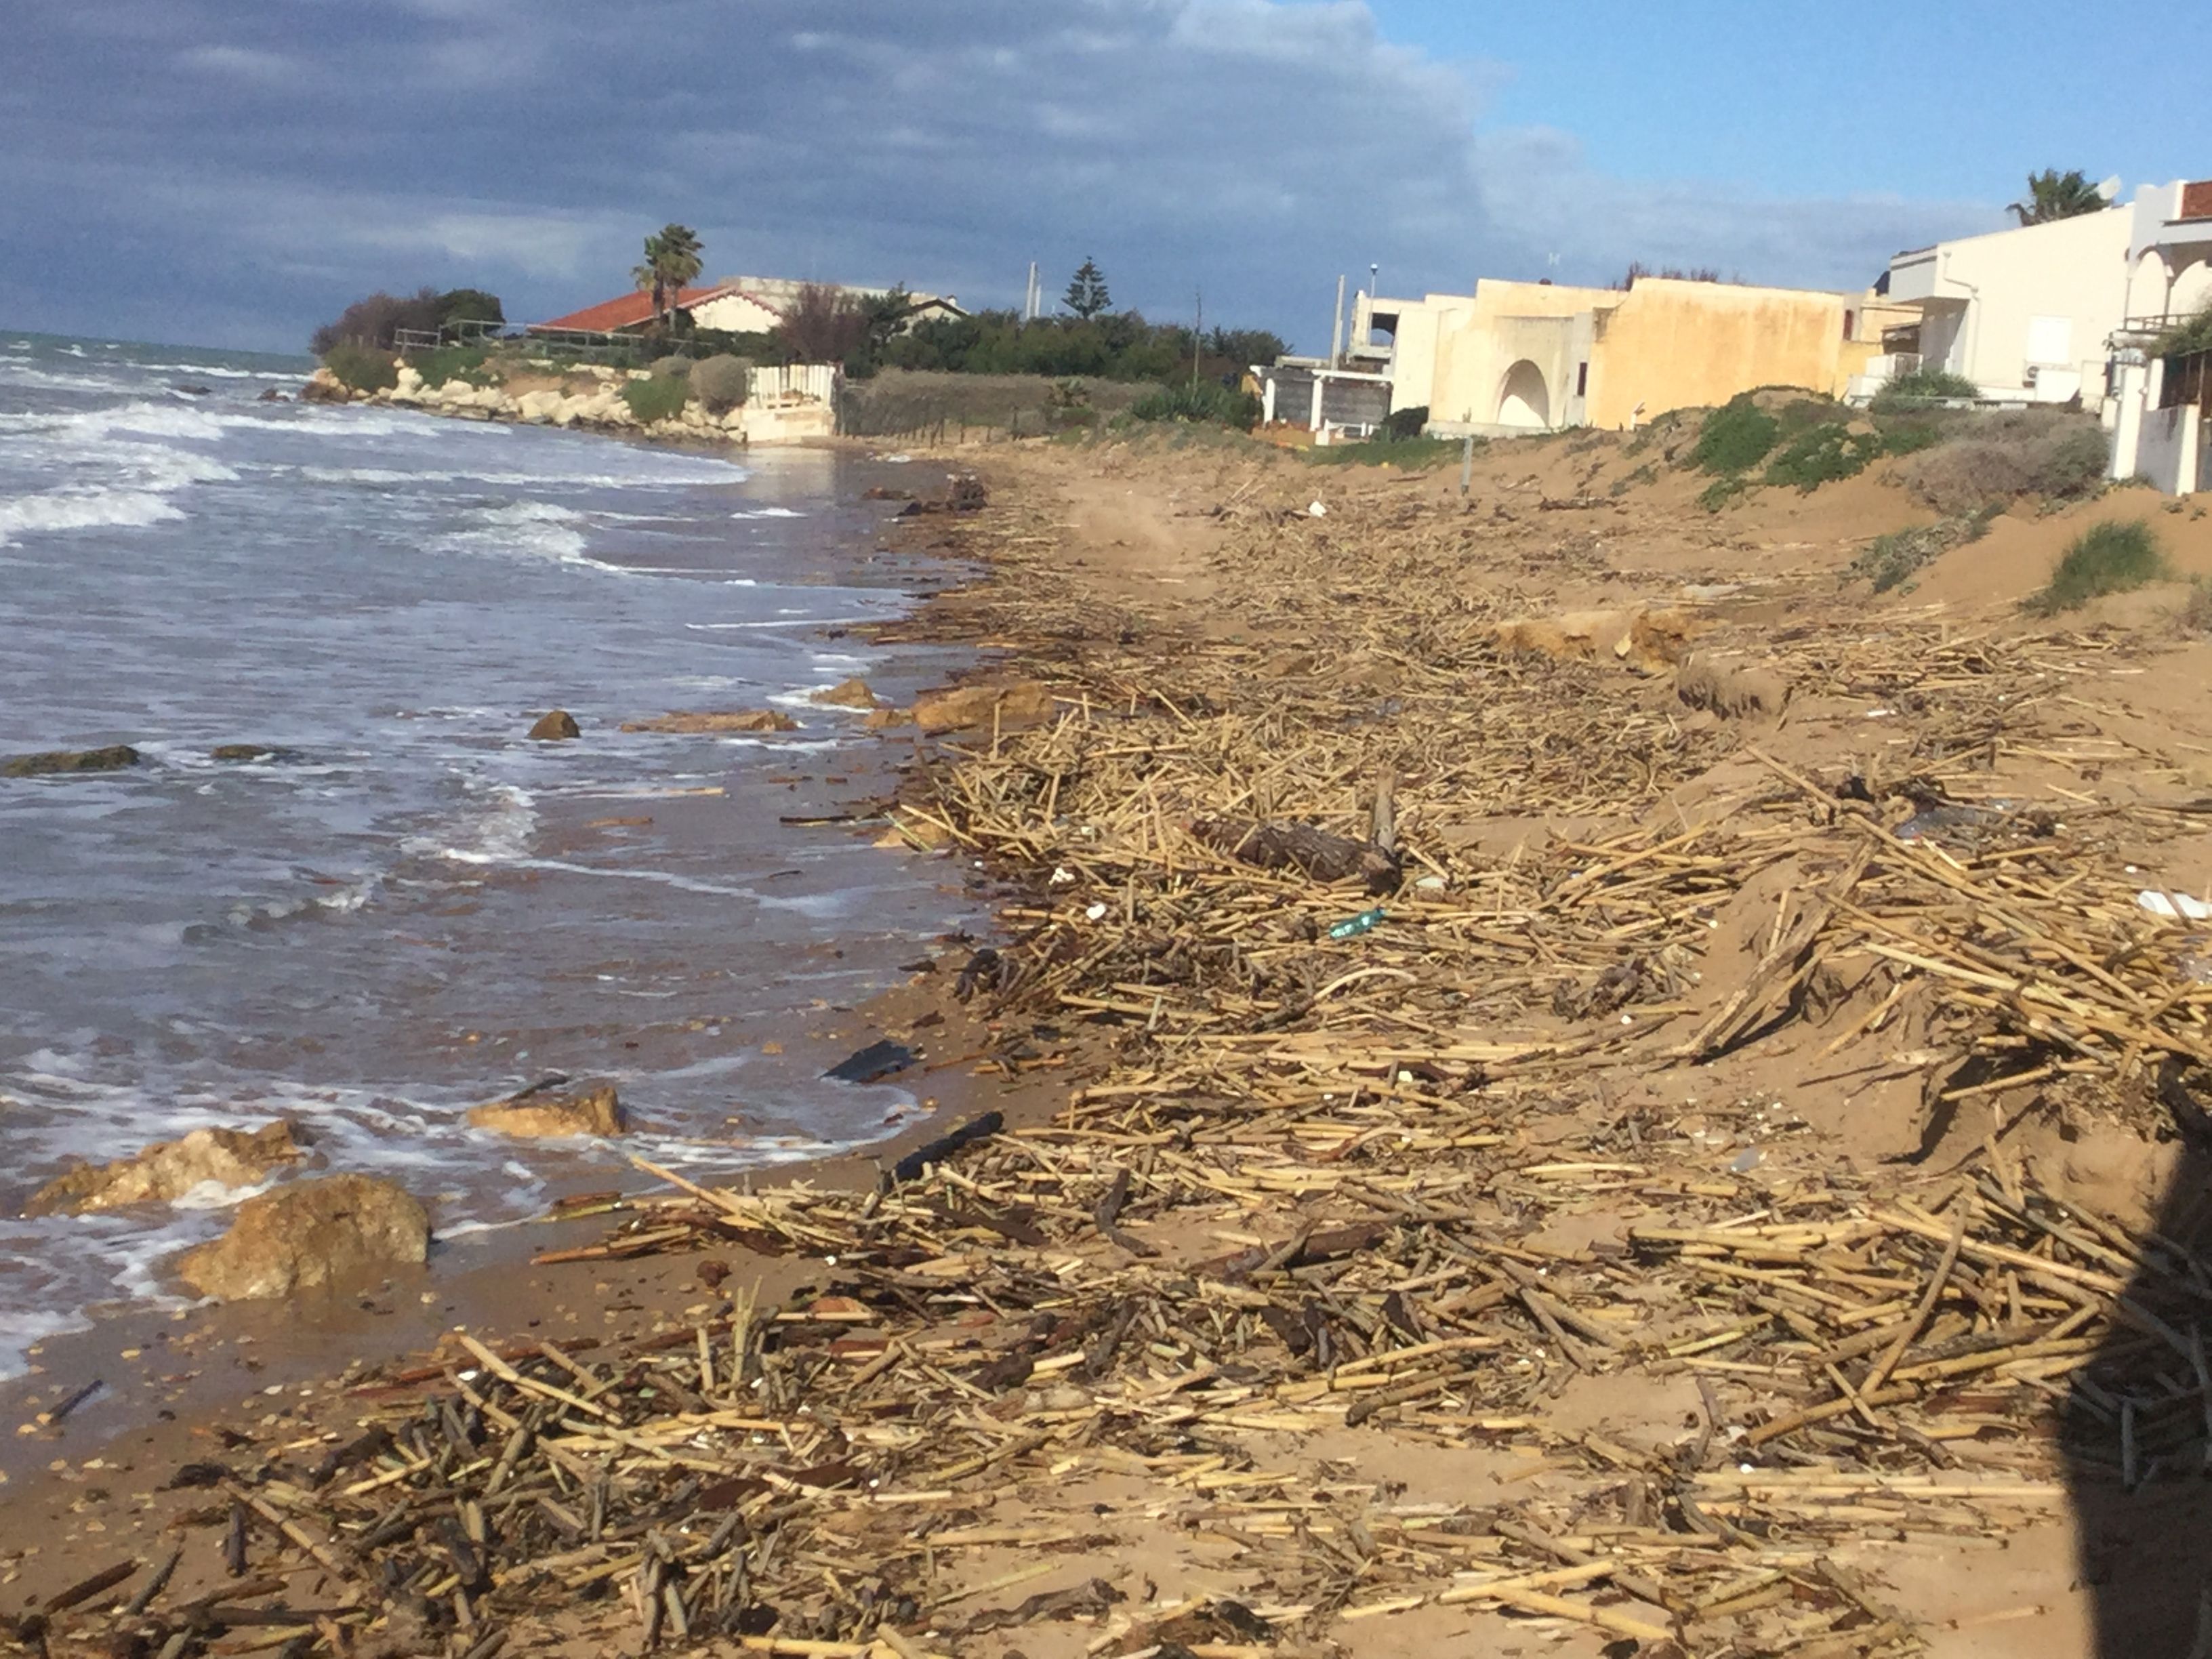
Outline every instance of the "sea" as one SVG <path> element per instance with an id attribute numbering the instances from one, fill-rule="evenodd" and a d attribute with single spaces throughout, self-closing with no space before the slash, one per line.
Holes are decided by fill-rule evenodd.
<path id="1" fill-rule="evenodd" d="M 109 1310 L 187 1301 L 164 1264 L 222 1225 L 242 1194 L 203 1188 L 174 1207 L 21 1221 L 22 1200 L 76 1158 L 107 1159 L 203 1126 L 249 1127 L 288 1115 L 313 1140 L 313 1167 L 388 1175 L 428 1201 L 447 1249 L 538 1214 L 556 1193 L 639 1182 L 624 1153 L 718 1176 L 819 1155 L 885 1135 L 923 1107 L 906 1079 L 857 1087 L 822 1073 L 867 1036 L 851 1012 L 939 937 L 977 921 L 976 901 L 941 861 L 875 848 L 868 805 L 891 787 L 884 744 L 811 695 L 855 675 L 891 700 L 942 678 L 959 659 L 938 647 L 876 647 L 860 635 L 963 574 L 884 547 L 884 482 L 927 489 L 916 465 L 823 449 L 690 452 L 580 434 L 293 400 L 309 361 L 0 332 L 0 757 L 126 743 L 143 762 L 125 770 L 0 781 L 0 1377 L 40 1339 Z M 639 1129 L 622 1143 L 515 1143 L 469 1128 L 465 1108 L 554 1075 L 615 1082 Z M 670 710 L 782 709 L 796 731 L 694 737 L 621 730 Z M 574 714 L 581 738 L 547 744 L 525 735 L 552 708 Z"/>

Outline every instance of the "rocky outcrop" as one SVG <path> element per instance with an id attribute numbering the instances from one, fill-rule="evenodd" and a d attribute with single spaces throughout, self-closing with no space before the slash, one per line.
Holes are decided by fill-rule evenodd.
<path id="1" fill-rule="evenodd" d="M 209 751 L 210 759 L 227 763 L 295 763 L 305 758 L 300 751 L 278 746 L 248 743 L 219 744 Z"/>
<path id="2" fill-rule="evenodd" d="M 567 710 L 556 708 L 541 716 L 530 729 L 527 734 L 528 738 L 542 741 L 557 741 L 579 738 L 581 728 Z"/>
<path id="3" fill-rule="evenodd" d="M 103 1164 L 80 1164 L 40 1187 L 24 1206 L 27 1218 L 58 1213 L 79 1214 L 140 1203 L 172 1201 L 207 1182 L 234 1189 L 258 1184 L 303 1155 L 291 1124 L 280 1121 L 251 1132 L 217 1127 L 195 1129 L 176 1141 L 154 1144 L 131 1158 Z"/>
<path id="4" fill-rule="evenodd" d="M 1054 717 L 1054 700 L 1049 689 L 1039 682 L 1024 681 L 1004 685 L 975 684 L 925 695 L 917 699 L 911 712 L 915 724 L 927 732 L 993 727 L 1006 732 L 1043 723 Z"/>
<path id="5" fill-rule="evenodd" d="M 863 710 L 874 710 L 878 706 L 878 698 L 862 678 L 852 677 L 830 688 L 813 694 L 809 701 L 817 705 L 845 708 Z"/>
<path id="6" fill-rule="evenodd" d="M 200 1294 L 228 1300 L 278 1299 L 305 1290 L 359 1283 L 397 1267 L 420 1266 L 426 1259 L 430 1234 L 428 1216 L 422 1205 L 391 1181 L 348 1173 L 294 1183 L 241 1203 L 226 1235 L 184 1254 L 177 1264 L 178 1277 Z"/>
<path id="7" fill-rule="evenodd" d="M 556 1139 L 590 1136 L 606 1138 L 623 1133 L 628 1120 L 613 1085 L 603 1085 L 565 1094 L 538 1088 L 471 1109 L 466 1119 L 472 1127 L 514 1138 Z"/>
<path id="8" fill-rule="evenodd" d="M 624 723 L 621 729 L 626 732 L 654 732 L 685 734 L 787 732 L 799 729 L 798 723 L 777 710 L 763 709 L 732 711 L 675 711 L 660 717 Z"/>
<path id="9" fill-rule="evenodd" d="M 341 404 L 353 401 L 356 395 L 327 368 L 317 368 L 301 389 L 301 401 L 322 404 Z"/>
<path id="10" fill-rule="evenodd" d="M 141 764 L 142 756 L 130 745 L 116 744 L 91 750 L 46 751 L 0 760 L 0 776 L 18 777 L 122 769 Z"/>

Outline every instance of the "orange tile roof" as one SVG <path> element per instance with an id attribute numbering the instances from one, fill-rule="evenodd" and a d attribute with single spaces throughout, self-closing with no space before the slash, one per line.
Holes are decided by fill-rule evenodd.
<path id="1" fill-rule="evenodd" d="M 649 290 L 639 290 L 549 321 L 530 325 L 530 329 L 552 331 L 615 331 L 643 325 L 653 317 L 653 297 Z M 723 284 L 680 289 L 674 301 L 678 308 L 688 309 L 738 289 L 737 284 Z"/>

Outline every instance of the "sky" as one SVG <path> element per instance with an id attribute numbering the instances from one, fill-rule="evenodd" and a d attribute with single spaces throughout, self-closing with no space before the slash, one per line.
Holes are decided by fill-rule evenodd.
<path id="1" fill-rule="evenodd" d="M 1119 307 L 1274 330 L 1308 350 L 1325 346 L 1339 273 L 1393 294 L 1468 290 L 1479 276 L 1610 283 L 1635 258 L 1781 285 L 1863 288 L 1896 250 L 2000 227 L 2028 171 L 2051 165 L 2136 184 L 2212 173 L 2187 53 L 2084 54 L 2078 10 L 2039 0 L 1933 0 L 1903 23 L 1782 0 L 27 0 L 9 16 L 9 69 L 0 88 L 0 327 L 254 349 L 300 349 L 311 329 L 368 290 L 474 285 L 501 294 L 513 320 L 550 317 L 624 291 L 644 234 L 672 219 L 698 228 L 708 271 L 911 286 L 976 306 L 1018 304 L 1033 258 L 1052 299 L 1085 257 L 1097 258 Z M 2098 15 L 2101 40 L 2154 40 L 2171 33 L 2172 10 L 2117 0 Z"/>

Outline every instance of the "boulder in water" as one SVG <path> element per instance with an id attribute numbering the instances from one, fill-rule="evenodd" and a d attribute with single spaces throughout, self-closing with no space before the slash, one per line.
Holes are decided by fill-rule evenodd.
<path id="1" fill-rule="evenodd" d="M 279 1121 L 252 1132 L 217 1127 L 195 1129 L 178 1140 L 149 1146 L 133 1157 L 102 1164 L 80 1164 L 40 1187 L 24 1206 L 27 1218 L 57 1213 L 79 1214 L 137 1203 L 172 1201 L 208 1181 L 232 1188 L 257 1185 L 302 1155 L 303 1149 L 289 1122 Z"/>
<path id="2" fill-rule="evenodd" d="M 688 734 L 738 732 L 787 732 L 799 729 L 797 722 L 775 709 L 731 711 L 675 711 L 663 716 L 623 724 L 622 731 Z"/>
<path id="3" fill-rule="evenodd" d="M 846 708 L 864 710 L 873 710 L 878 704 L 873 691 L 861 678 L 853 677 L 829 689 L 813 694 L 809 701 L 818 705 Z"/>
<path id="4" fill-rule="evenodd" d="M 580 728 L 574 717 L 565 709 L 556 708 L 541 716 L 530 729 L 527 735 L 530 738 L 543 741 L 557 741 L 580 738 Z"/>
<path id="5" fill-rule="evenodd" d="M 627 1118 L 613 1085 L 601 1085 L 584 1090 L 558 1094 L 544 1085 L 500 1101 L 477 1106 L 468 1112 L 467 1120 L 472 1127 L 516 1138 L 556 1139 L 586 1136 L 614 1137 L 627 1130 Z"/>
<path id="6" fill-rule="evenodd" d="M 305 757 L 299 751 L 275 745 L 246 743 L 219 744 L 210 751 L 210 758 L 221 763 L 234 763 L 298 762 Z"/>
<path id="7" fill-rule="evenodd" d="M 0 776 L 18 777 L 122 769 L 142 763 L 139 752 L 129 745 L 116 744 L 91 750 L 46 751 L 15 757 L 0 762 Z"/>
<path id="8" fill-rule="evenodd" d="M 430 1234 L 427 1213 L 421 1204 L 392 1182 L 352 1173 L 296 1182 L 248 1200 L 240 1206 L 231 1228 L 223 1237 L 185 1253 L 176 1266 L 179 1278 L 198 1293 L 227 1300 L 274 1299 L 314 1289 L 360 1281 L 398 1266 L 420 1266 L 426 1259 Z"/>

